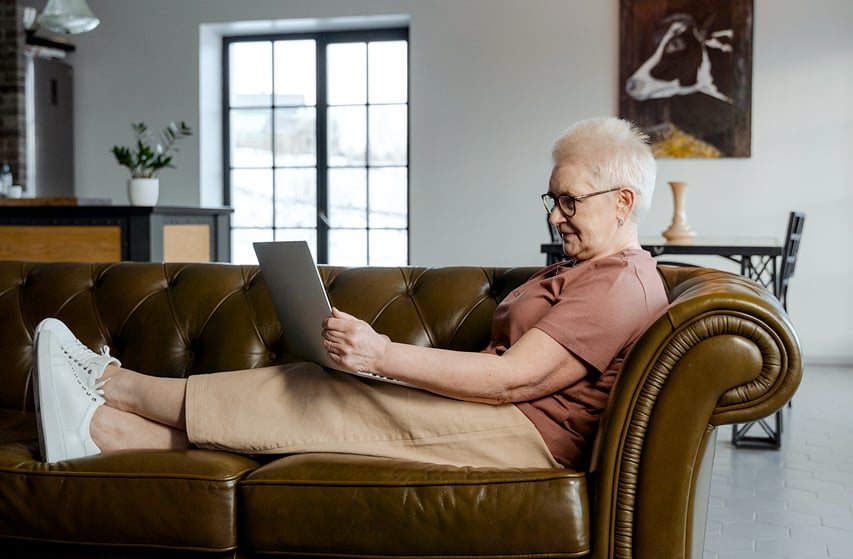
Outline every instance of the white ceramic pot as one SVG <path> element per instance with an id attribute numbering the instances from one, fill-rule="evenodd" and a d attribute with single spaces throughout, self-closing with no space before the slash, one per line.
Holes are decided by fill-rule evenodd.
<path id="1" fill-rule="evenodd" d="M 159 196 L 159 178 L 132 178 L 128 180 L 128 195 L 131 206 L 156 206 Z"/>

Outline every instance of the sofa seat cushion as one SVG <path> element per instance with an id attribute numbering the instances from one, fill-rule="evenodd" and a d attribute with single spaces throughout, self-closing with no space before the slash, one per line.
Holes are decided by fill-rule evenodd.
<path id="1" fill-rule="evenodd" d="M 304 555 L 315 554 L 429 557 L 467 556 L 493 557 L 524 556 L 581 556 L 590 552 L 590 515 L 585 474 L 571 470 L 503 470 L 442 466 L 371 457 L 327 454 L 309 454 L 284 457 L 255 470 L 239 484 L 241 508 L 239 535 L 242 548 L 257 553 Z"/>
<path id="2" fill-rule="evenodd" d="M 98 546 L 144 547 L 221 552 L 237 549 L 237 514 L 236 487 L 239 480 L 258 465 L 255 461 L 232 454 L 200 450 L 180 451 L 122 451 L 52 464 L 39 462 L 37 443 L 24 441 L 0 443 L 0 540 L 86 544 Z"/>

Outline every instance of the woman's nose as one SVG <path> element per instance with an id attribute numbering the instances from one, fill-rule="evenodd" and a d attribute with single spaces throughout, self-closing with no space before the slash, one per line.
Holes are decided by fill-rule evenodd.
<path id="1" fill-rule="evenodd" d="M 557 225 L 565 220 L 565 216 L 558 206 L 555 206 L 548 215 L 548 221 L 552 226 L 556 227 Z"/>

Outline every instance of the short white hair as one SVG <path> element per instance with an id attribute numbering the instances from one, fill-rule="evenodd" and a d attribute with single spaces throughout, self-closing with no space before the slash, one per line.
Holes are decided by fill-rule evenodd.
<path id="1" fill-rule="evenodd" d="M 632 189 L 636 196 L 631 218 L 637 223 L 649 210 L 656 179 L 656 162 L 650 148 L 648 136 L 630 122 L 614 117 L 601 117 L 581 121 L 571 126 L 552 145 L 552 157 L 555 169 L 569 163 L 582 165 L 590 175 L 597 189 L 605 190 L 610 188 L 623 187 Z"/>

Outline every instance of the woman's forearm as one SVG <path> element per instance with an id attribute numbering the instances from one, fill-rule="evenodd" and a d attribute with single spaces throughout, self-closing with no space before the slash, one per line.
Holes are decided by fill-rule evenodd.
<path id="1" fill-rule="evenodd" d="M 397 379 L 433 392 L 455 398 L 494 404 L 530 400 L 554 393 L 582 378 L 587 372 L 585 364 L 544 332 L 535 328 L 530 329 L 511 347 L 501 355 L 430 348 L 392 342 L 388 337 L 378 334 L 366 323 L 334 308 L 332 316 L 325 321 L 323 335 L 325 346 L 331 358 L 344 370 L 369 372 Z"/>
<path id="2" fill-rule="evenodd" d="M 387 347 L 376 373 L 394 378 L 439 394 L 454 398 L 493 404 L 512 402 L 512 386 L 507 381 L 508 373 L 502 370 L 505 366 L 501 361 L 501 357 L 486 353 L 466 352 L 429 348 L 390 342 Z"/>
<path id="3" fill-rule="evenodd" d="M 488 353 L 464 352 L 421 347 L 389 342 L 381 358 L 376 361 L 380 374 L 405 381 L 437 393 L 456 398 L 495 404 L 530 400 L 554 393 L 584 377 L 587 373 L 586 365 L 546 334 L 535 328 L 529 331 L 512 347 L 500 356 Z"/>

